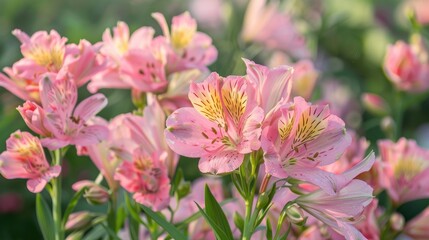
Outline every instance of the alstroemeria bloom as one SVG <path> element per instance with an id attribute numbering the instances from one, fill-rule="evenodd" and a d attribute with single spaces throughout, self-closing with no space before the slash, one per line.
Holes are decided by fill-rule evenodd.
<path id="1" fill-rule="evenodd" d="M 429 239 L 429 223 L 428 225 L 429 219 L 429 208 L 426 208 L 425 210 L 415 217 L 408 222 L 407 223 L 405 227 L 404 232 L 407 236 L 411 237 L 414 240 L 424 240 Z"/>
<path id="2" fill-rule="evenodd" d="M 270 2 L 267 6 L 266 0 L 251 0 L 248 5 L 245 16 L 241 36 L 246 41 L 252 41 L 264 44 L 269 48 L 282 50 L 298 58 L 306 58 L 310 57 L 310 53 L 306 45 L 306 43 L 303 37 L 298 31 L 294 25 L 290 17 L 279 11 L 278 3 L 274 2 Z"/>
<path id="3" fill-rule="evenodd" d="M 21 42 L 21 51 L 24 57 L 13 65 L 12 68 L 5 68 L 4 72 L 10 77 L 0 74 L 0 86 L 4 87 L 17 96 L 25 100 L 40 101 L 38 89 L 40 76 L 46 73 L 58 73 L 67 74 L 79 86 L 84 85 L 91 77 L 102 69 L 103 65 L 96 55 L 98 49 L 85 40 L 82 40 L 79 45 L 71 44 L 66 44 L 67 38 L 61 37 L 55 30 L 51 30 L 49 34 L 45 31 L 39 31 L 35 33 L 30 37 L 25 33 L 17 29 L 12 32 Z"/>
<path id="4" fill-rule="evenodd" d="M 264 153 L 265 165 L 267 173 L 279 178 L 293 177 L 317 185 L 329 193 L 333 194 L 338 191 L 345 182 L 340 183 L 332 180 L 332 174 L 324 171 L 318 167 L 324 166 L 335 162 L 341 155 L 349 145 L 351 141 L 350 137 L 345 131 L 344 122 L 336 116 L 331 114 L 327 105 L 312 105 L 308 103 L 301 97 L 295 97 L 293 103 L 284 104 L 274 112 L 273 116 L 264 128 L 261 140 Z"/>
<path id="5" fill-rule="evenodd" d="M 133 142 L 134 146 L 142 146 L 149 155 L 157 154 L 162 155 L 163 153 L 167 154 L 162 163 L 166 166 L 169 176 L 173 177 L 178 162 L 179 156 L 170 149 L 163 134 L 165 127 L 166 116 L 157 100 L 155 96 L 149 94 L 147 97 L 148 104 L 143 113 L 143 117 L 132 115 L 127 115 L 123 120 L 122 124 L 127 127 L 130 134 L 130 140 Z M 129 150 L 132 146 L 128 146 Z"/>
<path id="6" fill-rule="evenodd" d="M 29 179 L 27 182 L 27 186 L 28 190 L 34 193 L 41 192 L 47 183 L 54 177 L 58 177 L 61 171 L 61 166 L 50 166 L 47 161 L 39 139 L 26 132 L 22 132 L 18 130 L 10 135 L 9 139 L 6 142 L 6 151 L 0 155 L 0 172 L 5 178 L 10 179 L 20 178 Z"/>
<path id="7" fill-rule="evenodd" d="M 95 76 L 88 86 L 89 91 L 94 92 L 101 88 L 118 88 L 133 89 L 144 92 L 160 92 L 164 91 L 167 85 L 165 70 L 165 51 L 162 46 L 158 42 L 162 39 L 152 39 L 155 32 L 153 28 L 147 27 L 142 27 L 138 29 L 130 36 L 128 25 L 123 22 L 118 22 L 117 26 L 113 29 L 113 36 L 108 28 L 103 34 L 103 41 L 100 51 L 102 55 L 107 62 L 107 66 L 106 70 Z"/>
<path id="8" fill-rule="evenodd" d="M 372 194 L 372 188 L 364 182 L 360 180 L 353 180 L 334 195 L 330 195 L 321 190 L 318 190 L 309 194 L 298 197 L 295 201 L 301 208 L 313 216 L 331 227 L 336 231 L 344 236 L 347 240 L 366 239 L 352 224 L 354 223 L 356 218 L 360 216 L 367 205 L 368 206 L 371 202 L 373 197 Z"/>
<path id="9" fill-rule="evenodd" d="M 399 41 L 394 44 L 388 47 L 384 63 L 384 69 L 388 77 L 395 85 L 399 89 L 406 91 L 415 92 L 419 92 L 426 91 L 429 87 L 429 68 L 428 64 L 420 59 L 419 54 L 414 47 L 402 41 Z"/>
<path id="10" fill-rule="evenodd" d="M 200 157 L 199 166 L 200 171 L 218 174 L 231 172 L 239 167 L 243 161 L 244 155 L 260 148 L 260 143 L 259 139 L 261 132 L 261 126 L 264 116 L 264 112 L 257 104 L 254 94 L 255 90 L 245 77 L 235 76 L 231 76 L 224 78 L 220 77 L 217 73 L 212 73 L 203 83 L 191 83 L 189 96 L 194 108 L 181 108 L 177 110 L 167 118 L 167 128 L 165 132 L 168 144 L 178 154 L 189 157 Z"/>
<path id="11" fill-rule="evenodd" d="M 60 78 L 54 74 L 43 75 L 40 84 L 40 92 L 42 108 L 35 103 L 28 102 L 22 107 L 18 108 L 22 116 L 29 127 L 37 133 L 45 137 L 41 140 L 44 146 L 52 150 L 60 148 L 70 144 L 83 146 L 97 143 L 108 136 L 108 130 L 105 126 L 95 125 L 87 126 L 86 122 L 107 105 L 107 100 L 103 94 L 96 94 L 86 99 L 76 106 L 77 98 L 77 88 L 75 82 L 66 77 Z"/>
<path id="12" fill-rule="evenodd" d="M 164 34 L 167 52 L 167 71 L 170 73 L 196 68 L 202 70 L 206 70 L 208 65 L 209 65 L 215 61 L 217 57 L 217 49 L 212 44 L 212 39 L 207 35 L 197 31 L 197 22 L 192 18 L 188 12 L 183 13 L 183 14 L 173 17 L 171 27 L 171 32 L 170 32 L 164 16 L 160 13 L 153 13 L 152 15 L 159 23 Z"/>
<path id="13" fill-rule="evenodd" d="M 421 149 L 414 140 L 408 140 L 404 138 L 400 138 L 397 143 L 394 143 L 389 140 L 382 140 L 377 143 L 381 154 L 381 161 L 380 182 L 381 186 L 385 188 L 391 199 L 397 204 L 399 204 L 413 200 L 425 198 L 429 197 L 429 150 Z"/>
<path id="14" fill-rule="evenodd" d="M 138 148 L 133 152 L 132 161 L 123 161 L 121 165 L 117 169 L 115 176 L 115 180 L 118 180 L 124 189 L 133 194 L 133 198 L 139 203 L 152 207 L 154 211 L 159 211 L 167 207 L 169 203 L 170 197 L 169 193 L 170 189 L 170 179 L 169 181 L 167 170 L 164 164 L 167 154 L 158 155 L 156 152 L 150 155 L 142 148 Z"/>
<path id="15" fill-rule="evenodd" d="M 288 102 L 292 85 L 291 77 L 292 79 L 293 68 L 285 65 L 273 68 L 269 68 L 265 66 L 257 64 L 252 61 L 245 59 L 243 59 L 246 65 L 246 71 L 249 82 L 253 84 L 256 90 L 256 96 L 258 105 L 262 108 L 268 116 L 270 112 L 277 104 Z"/>

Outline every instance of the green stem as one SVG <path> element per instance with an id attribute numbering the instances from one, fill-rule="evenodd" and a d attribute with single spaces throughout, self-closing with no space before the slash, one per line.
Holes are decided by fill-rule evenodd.
<path id="1" fill-rule="evenodd" d="M 395 109 L 396 109 L 394 118 L 395 122 L 395 130 L 394 141 L 398 140 L 400 138 L 402 129 L 403 111 L 403 104 L 402 93 L 399 91 L 397 91 L 395 96 L 396 104 Z"/>
<path id="2" fill-rule="evenodd" d="M 251 172 L 246 171 L 245 179 L 253 183 L 250 190 L 246 195 L 245 199 L 245 205 L 246 209 L 245 214 L 243 234 L 243 240 L 250 240 L 253 233 L 254 229 L 255 222 L 259 214 L 259 210 L 255 208 L 255 212 L 252 214 L 253 203 L 256 191 L 256 181 L 258 177 L 259 167 L 260 164 L 259 161 L 257 152 L 252 152 L 250 156 Z"/>
<path id="3" fill-rule="evenodd" d="M 108 223 L 108 227 L 115 233 L 117 233 L 116 214 L 117 202 L 117 193 L 116 191 L 112 191 L 110 198 L 109 206 L 108 211 L 108 217 L 107 215 Z"/>
<path id="4" fill-rule="evenodd" d="M 64 227 L 62 224 L 61 198 L 61 189 L 62 191 L 61 182 L 61 174 L 57 177 L 52 179 L 52 190 L 51 194 L 52 202 L 52 208 L 55 233 L 55 240 L 60 240 L 64 239 Z M 54 156 L 53 161 L 54 165 L 62 166 L 61 165 L 61 149 L 59 149 L 54 151 Z"/>

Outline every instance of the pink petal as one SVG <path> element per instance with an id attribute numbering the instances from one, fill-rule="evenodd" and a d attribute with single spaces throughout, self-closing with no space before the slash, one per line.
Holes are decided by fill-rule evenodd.
<path id="1" fill-rule="evenodd" d="M 102 94 L 95 94 L 88 98 L 87 98 L 80 103 L 76 108 L 73 115 L 83 122 L 85 122 L 89 119 L 93 117 L 104 108 L 107 104 L 107 98 Z"/>
<path id="2" fill-rule="evenodd" d="M 161 13 L 157 12 L 154 13 L 153 12 L 151 16 L 158 22 L 164 35 L 169 41 L 170 39 L 170 34 L 169 30 L 168 25 L 165 18 Z"/>
<path id="3" fill-rule="evenodd" d="M 70 141 L 68 140 L 63 140 L 55 138 L 44 138 L 40 140 L 43 146 L 48 148 L 50 150 L 54 150 L 65 147 L 66 146 L 70 144 Z"/>
<path id="4" fill-rule="evenodd" d="M 46 180 L 42 177 L 37 178 L 29 179 L 27 182 L 27 187 L 30 192 L 37 193 L 41 192 L 46 185 L 47 184 L 47 180 Z"/>
<path id="5" fill-rule="evenodd" d="M 129 41 L 129 47 L 132 49 L 139 49 L 149 47 L 153 38 L 155 32 L 153 28 L 149 27 L 142 27 L 138 29 L 132 34 L 132 35 Z"/>
<path id="6" fill-rule="evenodd" d="M 27 166 L 27 162 L 22 161 L 19 155 L 15 153 L 13 153 L 6 151 L 7 152 L 3 152 L 0 156 L 0 172 L 6 179 L 25 178 L 31 178 L 36 176 L 37 174 L 29 172 L 28 173 Z"/>
<path id="7" fill-rule="evenodd" d="M 221 150 L 221 151 L 214 153 L 210 155 L 203 155 L 199 161 L 198 167 L 202 173 L 207 173 L 218 174 L 227 173 L 231 172 L 240 167 L 243 161 L 244 155 L 232 150 Z"/>
<path id="8" fill-rule="evenodd" d="M 175 152 L 181 155 L 189 157 L 200 157 L 209 151 L 214 151 L 223 144 L 218 141 L 212 142 L 214 138 L 218 137 L 219 131 L 218 127 L 215 123 L 211 122 L 201 115 L 193 108 L 180 108 L 169 116 L 166 123 L 167 127 L 165 131 L 166 140 L 170 148 Z"/>
<path id="9" fill-rule="evenodd" d="M 109 131 L 107 127 L 99 125 L 92 125 L 86 127 L 79 132 L 77 136 L 70 140 L 73 145 L 86 146 L 99 143 L 103 140 L 107 139 L 109 135 Z"/>
<path id="10" fill-rule="evenodd" d="M 291 166 L 286 169 L 287 174 L 291 177 L 314 184 L 322 189 L 326 192 L 331 195 L 335 195 L 341 188 L 346 183 L 344 179 L 339 178 L 334 174 L 325 171 L 315 167 L 311 168 L 309 167 Z"/>
<path id="11" fill-rule="evenodd" d="M 261 128 L 264 117 L 264 112 L 260 107 L 256 107 L 244 118 L 246 119 L 244 123 L 243 129 L 241 135 L 243 137 L 242 142 L 237 148 L 239 152 L 244 153 L 248 153 L 255 150 L 259 149 L 261 145 L 260 138 L 262 130 Z"/>

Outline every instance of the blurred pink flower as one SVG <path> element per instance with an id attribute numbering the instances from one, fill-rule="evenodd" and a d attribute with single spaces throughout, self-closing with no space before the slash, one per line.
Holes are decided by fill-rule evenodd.
<path id="1" fill-rule="evenodd" d="M 318 71 L 315 68 L 312 61 L 308 60 L 301 60 L 292 65 L 294 71 L 293 75 L 292 96 L 300 96 L 308 100 L 311 98 L 317 79 L 319 75 Z"/>
<path id="2" fill-rule="evenodd" d="M 18 109 L 28 126 L 37 133 L 45 137 L 41 140 L 43 145 L 52 150 L 66 146 L 70 144 L 75 145 L 90 145 L 107 138 L 108 130 L 104 126 L 96 125 L 87 126 L 85 123 L 107 105 L 107 99 L 101 94 L 94 95 L 86 99 L 76 106 L 77 98 L 77 89 L 75 82 L 66 77 L 60 78 L 55 74 L 49 74 L 41 76 L 40 87 L 42 108 L 35 103 L 28 102 Z"/>
<path id="3" fill-rule="evenodd" d="M 408 0 L 409 3 L 414 11 L 416 15 L 417 21 L 421 24 L 428 24 L 429 22 L 429 10 L 428 12 L 429 6 L 429 1 L 425 0 Z"/>
<path id="4" fill-rule="evenodd" d="M 337 160 L 350 144 L 351 140 L 350 136 L 345 131 L 344 122 L 336 116 L 331 114 L 328 106 L 318 105 L 312 105 L 308 103 L 301 97 L 295 97 L 293 103 L 289 103 L 282 106 L 275 112 L 269 124 L 264 128 L 261 140 L 264 153 L 265 165 L 267 173 L 279 178 L 293 177 L 303 181 L 307 181 L 318 186 L 331 194 L 339 191 L 341 187 L 339 182 L 333 181 L 332 173 L 326 172 L 318 167 L 330 164 Z"/>
<path id="5" fill-rule="evenodd" d="M 216 48 L 212 44 L 212 39 L 206 34 L 197 31 L 197 24 L 187 11 L 179 15 L 172 18 L 171 33 L 165 18 L 161 13 L 153 13 L 152 15 L 158 22 L 163 32 L 165 45 L 167 52 L 167 72 L 169 73 L 181 71 L 195 68 L 201 70 L 206 70 L 208 66 L 216 60 L 218 53 Z"/>
<path id="6" fill-rule="evenodd" d="M 380 183 L 382 187 L 386 189 L 389 196 L 397 205 L 410 201 L 429 197 L 429 151 L 421 148 L 417 144 L 414 140 L 409 140 L 402 138 L 396 143 L 389 140 L 380 140 L 378 143 L 381 159 Z"/>
<path id="7" fill-rule="evenodd" d="M 116 27 L 113 30 L 113 36 L 108 28 L 103 34 L 103 39 L 102 46 L 100 50 L 101 54 L 107 63 L 107 68 L 102 72 L 95 76 L 87 87 L 92 93 L 101 88 L 117 88 L 134 89 L 144 92 L 160 92 L 164 91 L 167 85 L 165 70 L 165 51 L 158 42 L 160 38 L 154 39 L 153 37 L 155 32 L 153 28 L 149 27 L 142 27 L 138 29 L 130 36 L 128 25 L 123 22 L 118 22 Z"/>
<path id="8" fill-rule="evenodd" d="M 115 180 L 118 180 L 123 188 L 132 194 L 136 202 L 152 207 L 154 211 L 159 211 L 167 207 L 169 203 L 170 197 L 169 193 L 170 189 L 170 182 L 167 170 L 164 164 L 167 154 L 158 155 L 156 152 L 150 155 L 142 147 L 134 150 L 132 157 L 132 161 L 123 161 L 119 166 L 114 176 Z"/>
<path id="9" fill-rule="evenodd" d="M 408 222 L 407 223 L 405 227 L 404 232 L 407 236 L 411 237 L 414 240 L 424 240 L 429 239 L 429 223 L 428 225 L 429 219 L 429 208 L 427 208 L 415 217 Z"/>
<path id="10" fill-rule="evenodd" d="M 365 108 L 372 113 L 380 116 L 384 116 L 388 115 L 390 111 L 389 106 L 385 100 L 380 96 L 376 94 L 370 93 L 363 93 L 361 97 L 362 102 Z"/>
<path id="11" fill-rule="evenodd" d="M 191 12 L 201 26 L 211 28 L 212 30 L 216 30 L 220 28 L 223 22 L 224 18 L 224 10 L 223 6 L 224 4 L 224 0 L 191 0 L 189 8 Z"/>
<path id="12" fill-rule="evenodd" d="M 420 59 L 419 52 L 416 51 L 422 51 L 416 49 L 412 46 L 402 41 L 398 41 L 393 45 L 389 45 L 387 51 L 384 63 L 384 69 L 388 77 L 395 85 L 398 89 L 411 92 L 419 92 L 426 91 L 429 87 L 429 68 L 428 64 Z"/>
<path id="13" fill-rule="evenodd" d="M 290 67 L 285 65 L 274 68 L 269 68 L 265 66 L 257 64 L 252 61 L 245 59 L 243 59 L 246 65 L 247 77 L 249 81 L 253 85 L 256 90 L 256 96 L 258 105 L 262 108 L 267 115 L 278 104 L 288 102 L 292 85 L 292 75 L 294 70 Z"/>
<path id="14" fill-rule="evenodd" d="M 200 171 L 204 173 L 210 172 L 215 174 L 228 173 L 238 168 L 242 163 L 244 155 L 260 148 L 260 143 L 259 139 L 261 132 L 261 126 L 264 116 L 263 110 L 258 106 L 254 94 L 255 90 L 252 85 L 248 83 L 246 77 L 232 76 L 224 78 L 220 77 L 217 73 L 212 73 L 203 83 L 192 83 L 190 89 L 189 96 L 194 108 L 180 108 L 167 118 L 167 128 L 165 132 L 168 144 L 178 154 L 189 157 L 200 157 L 199 166 Z"/>
<path id="15" fill-rule="evenodd" d="M 9 192 L 11 193 L 6 193 L 0 194 L 0 212 L 1 214 L 10 213 L 16 213 L 21 211 L 23 207 L 23 200 L 22 196 L 16 193 L 13 193 Z"/>
<path id="16" fill-rule="evenodd" d="M 366 207 L 371 203 L 373 197 L 372 194 L 372 188 L 364 182 L 360 180 L 353 180 L 345 186 L 334 195 L 330 195 L 320 189 L 309 194 L 298 197 L 295 201 L 300 207 L 313 216 L 331 227 L 336 231 L 344 236 L 348 240 L 367 239 L 352 225 L 355 221 L 362 213 Z"/>
<path id="17" fill-rule="evenodd" d="M 245 16 L 241 36 L 245 41 L 252 41 L 263 44 L 269 48 L 282 50 L 297 58 L 310 58 L 310 53 L 303 37 L 296 28 L 288 15 L 279 11 L 278 3 L 274 2 L 270 2 L 267 6 L 266 0 L 251 0 L 248 5 Z"/>
<path id="18" fill-rule="evenodd" d="M 26 132 L 22 132 L 18 130 L 10 135 L 9 139 L 6 142 L 6 151 L 0 155 L 0 172 L 5 178 L 10 179 L 20 178 L 29 179 L 27 182 L 27 186 L 28 190 L 34 193 L 41 192 L 47 183 L 54 177 L 58 177 L 61 171 L 61 166 L 50 166 L 47 161 L 39 139 Z"/>
<path id="19" fill-rule="evenodd" d="M 82 86 L 95 74 L 103 69 L 104 65 L 97 57 L 98 48 L 91 45 L 87 40 L 82 40 L 79 45 L 71 44 L 66 44 L 67 38 L 61 37 L 55 30 L 51 30 L 49 34 L 45 31 L 39 31 L 35 33 L 30 37 L 19 29 L 15 29 L 12 33 L 21 41 L 21 51 L 24 57 L 13 65 L 12 68 L 5 68 L 4 72 L 10 77 L 0 74 L 0 86 L 4 87 L 17 96 L 25 100 L 40 101 L 38 88 L 41 74 L 49 73 L 58 73 L 63 75 L 67 74 L 71 80 L 75 81 L 77 86 Z"/>

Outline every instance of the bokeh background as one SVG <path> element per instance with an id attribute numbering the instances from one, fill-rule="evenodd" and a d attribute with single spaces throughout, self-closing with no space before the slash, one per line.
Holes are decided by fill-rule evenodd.
<path id="1" fill-rule="evenodd" d="M 348 126 L 367 138 L 372 144 L 370 148 L 376 150 L 375 144 L 377 140 L 386 137 L 379 124 L 382 119 L 367 112 L 362 106 L 360 97 L 363 92 L 372 92 L 384 97 L 389 103 L 395 103 L 393 86 L 385 76 L 382 65 L 387 46 L 399 39 L 407 41 L 410 35 L 410 24 L 406 17 L 407 1 L 395 0 L 363 0 L 355 1 L 333 0 L 283 0 L 280 4 L 293 20 L 295 26 L 303 35 L 311 52 L 311 59 L 320 73 L 312 100 L 328 99 L 339 108 L 344 109 L 344 118 Z M 20 43 L 10 32 L 17 27 L 30 35 L 39 30 L 55 29 L 73 43 L 77 43 L 81 39 L 86 39 L 93 43 L 100 41 L 103 31 L 116 25 L 117 21 L 125 21 L 132 31 L 142 26 L 153 26 L 160 35 L 160 28 L 151 16 L 151 12 L 162 12 L 168 20 L 173 16 L 188 10 L 197 20 L 199 30 L 210 35 L 219 51 L 218 59 L 209 69 L 223 75 L 244 74 L 245 70 L 241 58 L 246 57 L 265 64 L 273 52 L 264 48 L 258 48 L 243 42 L 240 37 L 247 0 L 195 0 L 191 1 L 177 0 L 65 0 L 59 1 L 37 0 L 0 0 L 0 68 L 10 66 L 22 56 L 19 50 Z M 26 190 L 25 180 L 6 180 L 0 176 L 0 239 L 41 239 L 34 208 L 35 195 Z M 403 119 L 403 135 L 417 140 L 421 146 L 429 147 L 429 94 L 416 94 L 404 100 L 401 104 L 408 106 Z M 27 129 L 15 108 L 23 102 L 5 90 L 0 88 L 0 151 L 5 149 L 5 141 L 11 133 L 18 129 Z M 68 199 L 72 196 L 71 184 L 80 179 L 94 179 L 97 175 L 97 170 L 89 159 L 78 156 L 73 149 L 67 154 L 65 164 L 64 199 Z M 129 90 L 102 90 L 109 97 L 109 105 L 99 114 L 108 120 L 118 114 L 133 111 Z M 408 218 L 415 216 L 429 201 L 418 201 L 401 207 L 400 211 Z M 195 160 L 185 159 L 179 164 L 184 168 L 186 179 L 192 179 L 199 175 Z M 78 209 L 95 208 L 82 201 Z M 90 94 L 82 87 L 79 97 L 83 98 Z M 279 27 L 278 31 L 288 31 Z"/>

